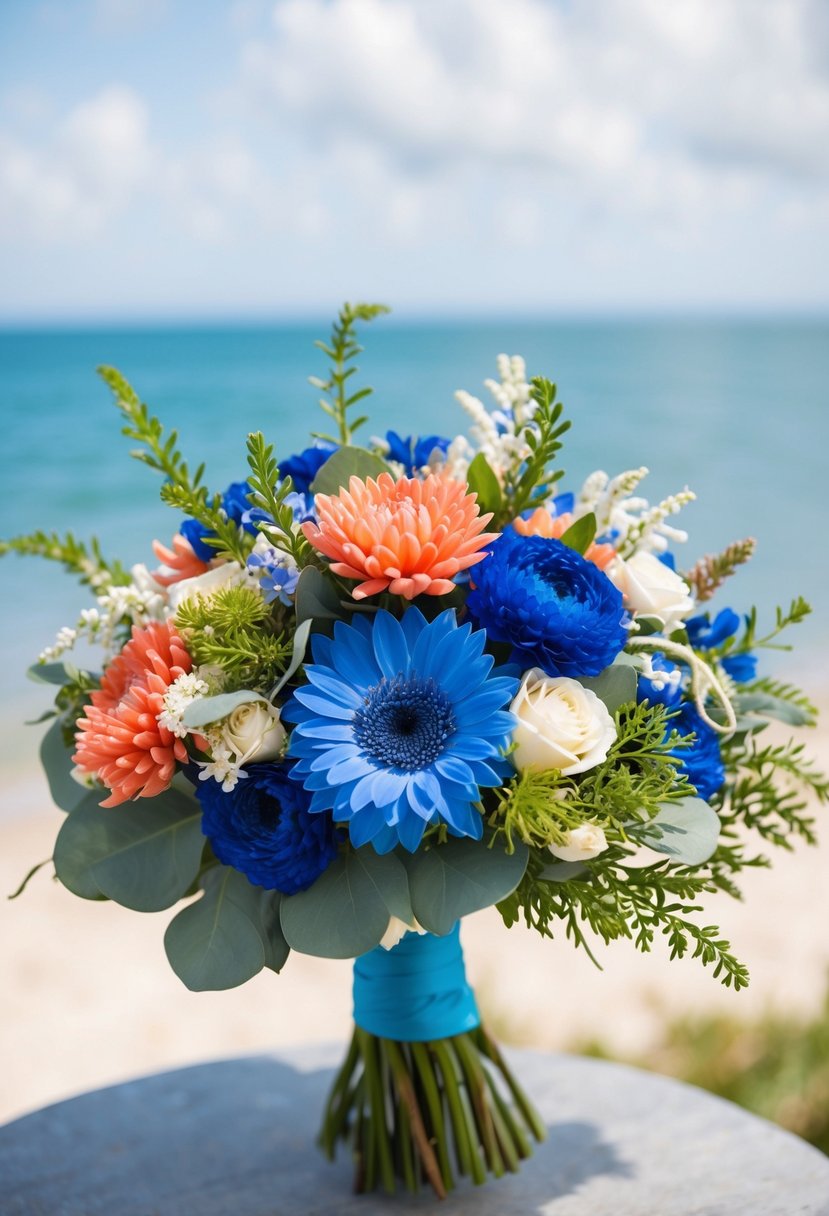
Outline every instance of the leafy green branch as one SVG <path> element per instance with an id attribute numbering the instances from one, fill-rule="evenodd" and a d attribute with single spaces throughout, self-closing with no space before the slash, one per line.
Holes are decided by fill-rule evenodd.
<path id="1" fill-rule="evenodd" d="M 349 393 L 349 380 L 358 370 L 352 361 L 363 351 L 356 339 L 356 322 L 369 322 L 391 310 L 383 304 L 347 303 L 341 307 L 337 320 L 333 324 L 329 343 L 319 340 L 314 344 L 324 352 L 331 362 L 331 369 L 328 379 L 309 377 L 310 383 L 324 394 L 320 401 L 321 409 L 335 421 L 337 432 L 335 436 L 321 434 L 317 436 L 342 445 L 349 445 L 356 430 L 368 420 L 365 416 L 349 420 L 348 411 L 374 391 L 368 387 Z"/>
<path id="2" fill-rule="evenodd" d="M 558 401 L 556 385 L 542 377 L 534 377 L 529 397 L 538 405 L 534 415 L 520 434 L 531 451 L 519 469 L 507 471 L 503 488 L 503 517 L 498 524 L 513 519 L 529 508 L 539 505 L 549 497 L 551 487 L 565 474 L 563 469 L 550 471 L 549 466 L 562 447 L 561 437 L 570 427 L 570 420 L 560 421 L 564 406 Z"/>
<path id="3" fill-rule="evenodd" d="M 788 610 L 776 607 L 775 625 L 766 635 L 758 636 L 757 608 L 752 608 L 747 618 L 745 631 L 741 639 L 730 649 L 730 653 L 744 653 L 760 648 L 783 650 L 787 651 L 791 649 L 791 645 L 777 643 L 776 640 L 789 626 L 801 623 L 812 611 L 811 606 L 803 597 L 799 596 L 792 600 Z"/>
<path id="4" fill-rule="evenodd" d="M 252 505 L 263 510 L 270 519 L 256 521 L 257 528 L 278 548 L 289 554 L 300 569 L 314 561 L 314 552 L 302 533 L 296 528 L 292 507 L 284 501 L 294 489 L 290 476 L 280 482 L 277 462 L 275 458 L 273 445 L 267 444 L 261 432 L 248 434 L 247 447 L 247 458 L 250 471 L 248 481 L 251 491 L 249 497 Z"/>
<path id="5" fill-rule="evenodd" d="M 178 432 L 174 429 L 165 437 L 164 427 L 159 419 L 150 414 L 147 405 L 141 402 L 136 392 L 122 374 L 113 367 L 102 365 L 96 370 L 112 391 L 118 408 L 127 421 L 121 432 L 141 444 L 143 448 L 130 452 L 133 458 L 162 473 L 173 485 L 180 486 L 192 492 L 200 485 L 204 470 L 204 464 L 200 465 L 191 476 L 187 463 L 178 448 Z"/>
<path id="6" fill-rule="evenodd" d="M 62 535 L 39 530 L 32 533 L 0 541 L 0 556 L 12 552 L 28 556 L 36 556 L 62 564 L 67 571 L 78 576 L 82 583 L 97 589 L 105 585 L 127 585 L 130 581 L 130 575 L 118 561 L 108 561 L 103 557 L 98 540 L 93 537 L 88 544 L 77 540 L 70 531 Z"/>

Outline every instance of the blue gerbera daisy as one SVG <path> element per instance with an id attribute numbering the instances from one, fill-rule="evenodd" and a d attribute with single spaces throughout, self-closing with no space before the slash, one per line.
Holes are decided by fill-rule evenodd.
<path id="1" fill-rule="evenodd" d="M 492 640 L 512 644 L 512 659 L 525 667 L 540 666 L 548 675 L 572 677 L 597 675 L 612 663 L 627 641 L 622 594 L 597 566 L 557 539 L 536 536 L 524 537 L 509 528 L 492 546 L 488 555 L 471 573 L 475 588 L 467 600 L 468 608 Z"/>
<path id="2" fill-rule="evenodd" d="M 310 811 L 333 811 L 334 821 L 348 823 L 351 841 L 357 848 L 370 842 L 378 852 L 388 852 L 399 843 L 414 853 L 428 824 L 444 822 L 453 836 L 482 837 L 482 817 L 474 804 L 480 800 L 480 788 L 502 784 L 502 750 L 508 743 L 515 719 L 501 708 L 516 694 L 517 679 L 491 675 L 493 659 L 483 651 L 487 635 L 468 624 L 459 627 L 453 610 L 445 610 L 431 623 L 413 606 L 399 620 L 382 610 L 370 618 L 355 616 L 351 624 L 336 623 L 333 639 L 313 636 L 313 662 L 304 668 L 310 684 L 297 690 L 282 716 L 295 723 L 289 753 L 298 760 L 292 772 L 312 794 Z"/>

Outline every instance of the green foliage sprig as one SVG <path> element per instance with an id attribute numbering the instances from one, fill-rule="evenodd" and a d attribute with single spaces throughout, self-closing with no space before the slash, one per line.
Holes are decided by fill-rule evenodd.
<path id="1" fill-rule="evenodd" d="M 39 530 L 32 533 L 0 541 L 0 556 L 13 552 L 28 556 L 36 556 L 62 564 L 67 571 L 78 576 L 82 584 L 98 589 L 106 585 L 127 585 L 130 581 L 130 575 L 119 561 L 110 561 L 104 558 L 98 540 L 93 537 L 88 544 L 78 541 L 70 531 L 62 535 L 55 532 L 49 533 Z"/>
<path id="2" fill-rule="evenodd" d="M 294 488 L 291 478 L 287 477 L 280 482 L 278 464 L 275 458 L 273 445 L 267 444 L 261 432 L 248 434 L 247 447 L 247 458 L 250 471 L 248 481 L 252 492 L 250 498 L 252 505 L 260 507 L 272 518 L 273 524 L 266 521 L 257 522 L 258 529 L 278 548 L 289 554 L 300 569 L 314 561 L 315 553 L 301 532 L 296 528 L 292 508 L 284 501 Z"/>
<path id="3" fill-rule="evenodd" d="M 176 624 L 183 632 L 188 650 L 196 665 L 220 664 L 226 678 L 225 692 L 244 687 L 263 691 L 271 686 L 288 665 L 292 650 L 292 638 L 277 628 L 267 605 L 257 591 L 244 585 L 223 587 L 210 596 L 190 598 L 180 606 L 176 615 Z"/>
<path id="4" fill-rule="evenodd" d="M 626 827 L 651 820 L 665 803 L 684 799 L 693 792 L 672 751 L 688 744 L 688 740 L 669 730 L 669 716 L 664 706 L 643 704 L 622 706 L 616 713 L 617 737 L 604 760 L 579 778 L 568 778 L 556 770 L 538 773 L 525 772 L 494 793 L 496 804 L 490 818 L 491 825 L 504 833 L 509 848 L 516 837 L 532 847 L 563 843 L 567 832 L 587 822 L 597 823 L 619 840 L 627 840 Z"/>
<path id="5" fill-rule="evenodd" d="M 534 377 L 529 397 L 538 405 L 534 416 L 521 433 L 531 453 L 518 469 L 507 471 L 503 488 L 503 509 L 499 524 L 515 518 L 527 509 L 540 505 L 550 496 L 551 489 L 564 474 L 564 469 L 549 470 L 549 465 L 562 447 L 561 437 L 570 427 L 570 420 L 560 421 L 564 405 L 557 400 L 557 386 L 543 377 Z"/>
<path id="6" fill-rule="evenodd" d="M 173 430 L 165 437 L 164 427 L 158 418 L 151 415 L 146 404 L 142 403 L 138 395 L 123 375 L 114 367 L 102 365 L 97 368 L 98 373 L 112 391 L 116 405 L 127 422 L 121 433 L 143 445 L 130 453 L 133 458 L 163 474 L 171 484 L 184 487 L 191 491 L 200 485 L 204 472 L 204 464 L 199 465 L 192 475 L 178 447 L 178 432 Z"/>
<path id="7" fill-rule="evenodd" d="M 718 555 L 708 554 L 700 558 L 689 572 L 683 576 L 693 589 L 697 603 L 709 601 L 725 580 L 733 574 L 739 566 L 750 560 L 756 550 L 756 539 L 746 538 L 732 543 Z"/>
<path id="8" fill-rule="evenodd" d="M 815 845 L 814 818 L 808 811 L 808 794 L 822 804 L 829 802 L 829 781 L 804 754 L 804 746 L 793 741 L 762 746 L 750 735 L 732 739 L 723 749 L 729 776 L 727 793 L 720 813 L 725 832 L 739 824 L 754 830 L 769 844 L 791 850 L 793 838 L 800 838 Z"/>
<path id="9" fill-rule="evenodd" d="M 310 377 L 309 382 L 323 393 L 319 406 L 335 421 L 337 432 L 335 436 L 321 434 L 317 436 L 345 446 L 351 444 L 354 432 L 367 421 L 366 415 L 350 420 L 347 412 L 374 391 L 367 387 L 348 394 L 348 381 L 358 370 L 352 361 L 363 351 L 356 339 L 356 322 L 369 322 L 391 310 L 383 304 L 345 303 L 333 325 L 329 343 L 319 340 L 314 344 L 324 352 L 331 362 L 331 371 L 328 379 Z"/>

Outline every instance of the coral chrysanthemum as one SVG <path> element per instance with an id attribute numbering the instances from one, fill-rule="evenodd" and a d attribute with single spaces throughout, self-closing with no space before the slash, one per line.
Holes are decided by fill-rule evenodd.
<path id="1" fill-rule="evenodd" d="M 469 493 L 462 483 L 432 474 L 423 479 L 405 478 L 395 481 L 389 473 L 381 473 L 376 480 L 351 477 L 348 488 L 333 496 L 318 494 L 314 501 L 319 523 L 305 522 L 301 528 L 311 544 L 332 561 L 332 570 L 343 577 L 361 581 L 351 594 L 358 600 L 386 590 L 410 600 L 421 594 L 440 595 L 452 592 L 454 576 L 483 559 L 482 549 L 498 535 L 483 532 L 492 514 L 480 515 L 475 495 Z"/>
<path id="2" fill-rule="evenodd" d="M 554 515 L 544 507 L 538 507 L 526 518 L 515 519 L 512 525 L 517 534 L 524 536 L 539 536 L 560 539 L 575 520 L 572 512 L 566 512 L 560 515 Z M 584 553 L 584 557 L 604 571 L 616 556 L 616 551 L 611 544 L 592 542 Z"/>
<path id="3" fill-rule="evenodd" d="M 185 761 L 188 755 L 183 742 L 158 722 L 158 715 L 164 711 L 164 695 L 175 679 L 191 670 L 192 663 L 181 639 L 171 623 L 154 622 L 145 628 L 133 627 L 131 639 L 106 670 L 100 689 L 92 693 L 91 704 L 77 723 L 75 764 L 88 773 L 93 774 L 113 792 L 101 805 L 116 806 L 132 798 L 156 796 L 169 786 L 176 769 L 176 761 Z"/>
<path id="4" fill-rule="evenodd" d="M 209 564 L 198 557 L 190 543 L 180 532 L 173 537 L 170 547 L 166 547 L 158 540 L 153 541 L 152 548 L 156 556 L 163 565 L 151 573 L 156 583 L 166 588 L 180 581 L 201 575 L 209 569 Z"/>
<path id="5" fill-rule="evenodd" d="M 304 666 L 310 683 L 297 690 L 282 716 L 296 723 L 288 753 L 298 759 L 291 773 L 312 793 L 310 812 L 333 811 L 334 821 L 348 823 L 351 842 L 357 848 L 370 842 L 377 852 L 388 852 L 399 843 L 414 853 L 428 824 L 445 823 L 451 835 L 481 838 L 484 821 L 475 804 L 480 801 L 480 787 L 498 786 L 503 780 L 501 753 L 507 745 L 516 719 L 503 709 L 517 689 L 517 679 L 491 675 L 494 659 L 483 652 L 486 635 L 467 624 L 459 627 L 453 610 L 446 610 L 429 624 L 417 607 L 409 607 L 401 621 L 382 610 L 368 620 L 355 614 L 352 624 L 336 623 L 333 640 L 316 633 L 312 639 L 314 663 Z"/>

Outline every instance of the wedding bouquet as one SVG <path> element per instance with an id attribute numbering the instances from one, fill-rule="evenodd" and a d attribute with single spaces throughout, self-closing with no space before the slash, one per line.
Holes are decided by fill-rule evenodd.
<path id="1" fill-rule="evenodd" d="M 762 742 L 769 720 L 810 726 L 816 713 L 803 693 L 758 671 L 758 653 L 810 610 L 800 598 L 763 634 L 756 614 L 707 607 L 718 587 L 753 553 L 753 540 L 741 541 L 679 573 L 673 548 L 687 538 L 669 521 L 693 496 L 687 489 L 652 507 L 637 491 L 647 470 L 591 475 L 577 493 L 561 491 L 557 459 L 567 425 L 552 382 L 527 378 L 522 359 L 499 356 L 491 410 L 466 392 L 456 394 L 471 423 L 468 437 L 382 437 L 357 445 L 355 408 L 372 390 L 353 388 L 356 325 L 385 311 L 377 305 L 344 306 L 323 351 L 331 366 L 326 378 L 313 380 L 332 426 L 298 455 L 278 454 L 259 432 L 247 437 L 247 470 L 220 494 L 211 491 L 118 371 L 102 368 L 139 459 L 162 474 L 161 498 L 180 516 L 170 543 L 153 542 L 157 566 L 126 568 L 71 536 L 39 532 L 5 541 L 1 549 L 58 560 L 88 585 L 95 600 L 32 667 L 33 677 L 58 687 L 41 753 L 53 798 L 66 813 L 52 857 L 57 878 L 75 895 L 151 913 L 185 900 L 164 936 L 170 965 L 191 990 L 241 985 L 265 967 L 280 972 L 291 951 L 354 960 L 355 1032 L 324 1114 L 320 1143 L 331 1156 L 340 1138 L 353 1145 L 358 1189 L 427 1183 L 444 1196 L 460 1173 L 477 1181 L 515 1169 L 545 1129 L 481 1022 L 465 973 L 457 928 L 463 916 L 495 904 L 508 927 L 522 919 L 545 937 L 563 931 L 578 947 L 627 937 L 643 952 L 663 936 L 673 958 L 691 954 L 737 989 L 749 976 L 717 929 L 695 918 L 707 892 L 739 893 L 734 878 L 747 865 L 766 864 L 752 840 L 788 848 L 794 836 L 814 841 L 804 791 L 828 798 L 829 786 L 793 743 Z M 85 670 L 68 658 L 79 639 L 101 646 L 101 671 Z"/>

